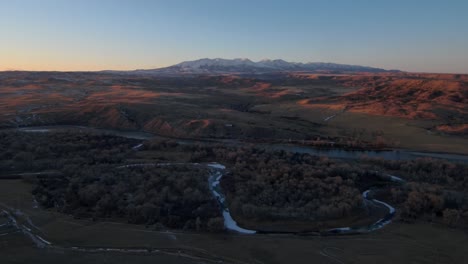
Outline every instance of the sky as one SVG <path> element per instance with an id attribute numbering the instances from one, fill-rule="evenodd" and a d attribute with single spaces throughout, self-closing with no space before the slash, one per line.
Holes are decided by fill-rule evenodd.
<path id="1" fill-rule="evenodd" d="M 169 66 L 183 61 L 204 58 L 249 58 L 255 61 L 268 58 L 300 62 L 330 62 L 361 65 L 417 72 L 439 72 L 468 73 L 468 0 L 430 0 L 316 0 L 234 0 L 77 0 L 0 0 L 0 70 L 58 70 L 65 71 L 80 70 L 87 71 L 111 69 L 117 70 L 148 69 Z"/>

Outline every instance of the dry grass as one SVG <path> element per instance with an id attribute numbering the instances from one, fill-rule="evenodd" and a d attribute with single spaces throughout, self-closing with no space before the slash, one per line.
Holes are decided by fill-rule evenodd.
<path id="1" fill-rule="evenodd" d="M 0 126 L 52 125 L 57 124 L 84 125 L 115 129 L 142 130 L 167 136 L 180 137 L 213 138 L 296 140 L 321 137 L 348 137 L 358 131 L 365 131 L 363 138 L 369 140 L 371 133 L 383 131 L 385 140 L 398 147 L 424 151 L 453 152 L 467 154 L 468 140 L 463 126 L 466 122 L 466 103 L 462 93 L 466 83 L 465 75 L 452 75 L 360 74 L 352 75 L 310 74 L 257 78 L 234 76 L 213 76 L 168 78 L 121 76 L 91 73 L 0 73 Z M 407 91 L 417 89 L 413 96 L 406 96 Z M 459 102 L 449 101 L 456 97 L 463 99 Z M 428 102 L 430 96 L 438 96 Z M 354 101 L 350 99 L 356 97 L 360 100 Z M 434 93 L 441 90 L 442 94 Z"/>

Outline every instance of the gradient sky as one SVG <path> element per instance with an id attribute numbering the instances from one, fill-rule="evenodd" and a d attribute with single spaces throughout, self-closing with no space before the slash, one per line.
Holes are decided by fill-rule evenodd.
<path id="1" fill-rule="evenodd" d="M 154 68 L 171 65 L 182 61 L 203 58 L 249 58 L 253 60 L 276 58 L 300 62 L 313 62 L 317 61 L 355 64 L 411 71 L 468 73 L 468 0 L 435 1 L 431 0 L 386 0 L 325 0 L 321 1 L 305 0 L 289 1 L 261 0 L 231 0 L 170 0 L 166 1 L 122 0 L 0 0 L 0 70 L 86 70 Z"/>

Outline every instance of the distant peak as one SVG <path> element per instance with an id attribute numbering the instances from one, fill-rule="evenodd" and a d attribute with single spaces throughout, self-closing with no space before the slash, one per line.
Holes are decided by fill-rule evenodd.
<path id="1" fill-rule="evenodd" d="M 296 71 L 311 72 L 386 72 L 382 69 L 364 66 L 329 63 L 318 62 L 310 63 L 289 62 L 282 59 L 270 59 L 268 58 L 255 62 L 247 58 L 224 59 L 222 58 L 205 58 L 196 60 L 182 62 L 173 66 L 147 71 L 152 71 L 162 73 L 175 74 L 180 73 L 187 74 L 202 74 L 247 73 L 261 73 L 284 72 L 292 72 Z"/>

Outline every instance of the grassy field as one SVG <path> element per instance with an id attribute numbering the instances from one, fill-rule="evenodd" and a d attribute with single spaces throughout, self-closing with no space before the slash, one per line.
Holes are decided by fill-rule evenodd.
<path id="1" fill-rule="evenodd" d="M 52 246 L 98 248 L 144 248 L 161 249 L 160 253 L 76 252 L 62 248 L 37 249 L 24 234 L 17 233 L 0 236 L 0 256 L 3 263 L 22 263 L 34 261 L 34 263 L 81 263 L 147 263 L 151 262 L 174 263 L 208 263 L 221 261 L 225 263 L 377 263 L 465 263 L 465 250 L 468 237 L 466 233 L 439 226 L 422 223 L 408 224 L 396 221 L 379 231 L 364 235 L 333 237 L 306 237 L 287 235 L 250 235 L 194 233 L 171 230 L 150 230 L 142 226 L 108 222 L 96 222 L 85 220 L 77 220 L 65 215 L 61 215 L 34 207 L 33 199 L 30 193 L 30 185 L 21 180 L 0 180 L 0 206 L 18 209 L 36 225 L 42 237 L 52 242 Z"/>
<path id="2" fill-rule="evenodd" d="M 373 115 L 343 111 L 340 109 L 331 109 L 324 107 L 305 107 L 299 104 L 293 104 L 287 103 L 279 105 L 267 105 L 257 106 L 260 111 L 268 112 L 277 117 L 286 115 L 295 116 L 308 122 L 318 124 L 316 129 L 317 133 L 334 137 L 357 137 L 364 140 L 373 140 L 372 133 L 378 132 L 382 134 L 385 141 L 394 147 L 421 151 L 444 152 L 464 154 L 468 154 L 467 146 L 468 144 L 468 138 L 461 136 L 447 135 L 429 130 L 441 122 L 430 120 L 413 120 L 397 117 Z M 326 121 L 323 120 L 330 116 L 334 117 Z"/>

